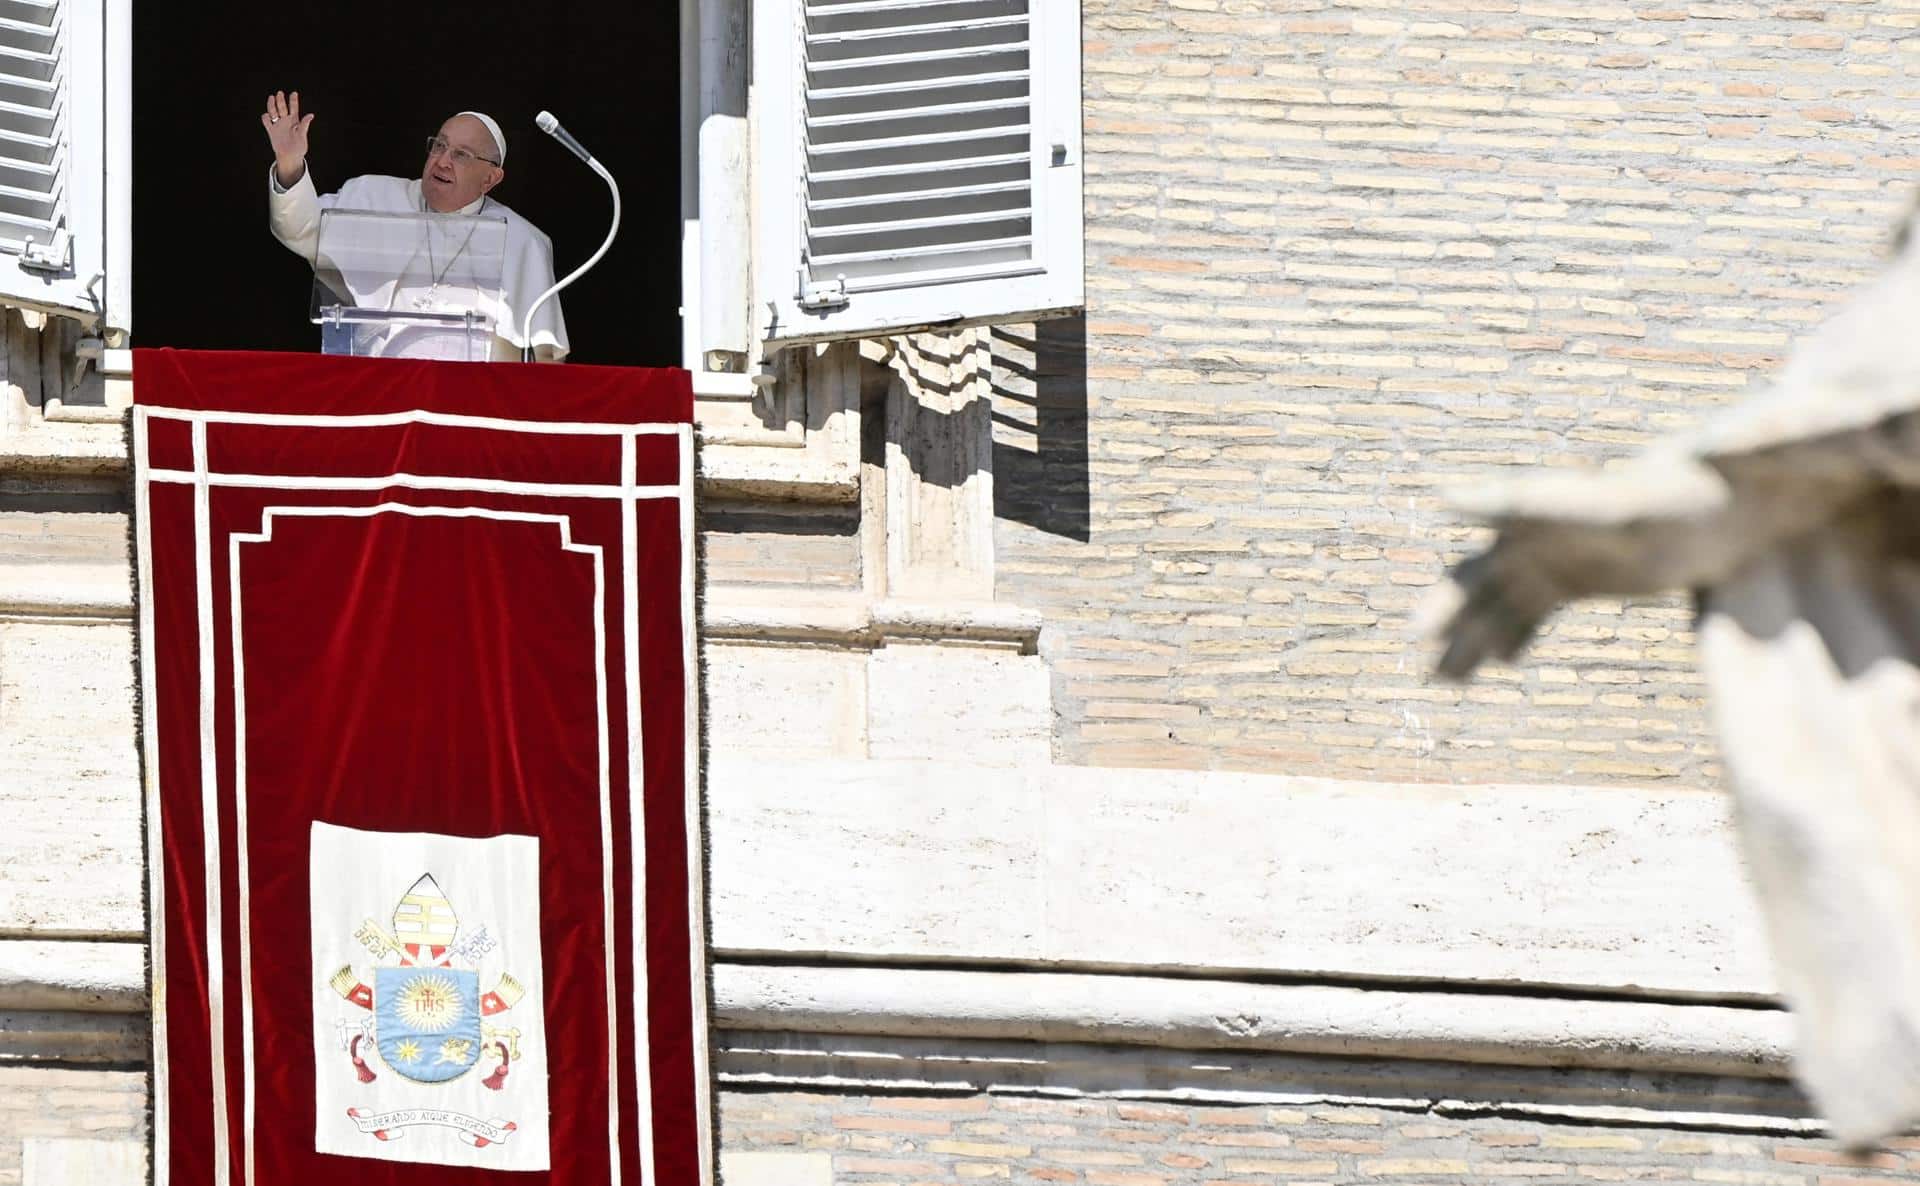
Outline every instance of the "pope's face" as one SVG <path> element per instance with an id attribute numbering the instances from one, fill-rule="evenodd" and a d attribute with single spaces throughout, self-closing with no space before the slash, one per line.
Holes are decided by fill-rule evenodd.
<path id="1" fill-rule="evenodd" d="M 485 125 L 471 115 L 458 115 L 444 122 L 437 135 L 448 145 L 444 151 L 430 150 L 421 175 L 422 192 L 430 209 L 439 212 L 455 211 L 473 202 L 499 183 L 505 171 L 491 161 L 497 158 L 498 149 Z"/>

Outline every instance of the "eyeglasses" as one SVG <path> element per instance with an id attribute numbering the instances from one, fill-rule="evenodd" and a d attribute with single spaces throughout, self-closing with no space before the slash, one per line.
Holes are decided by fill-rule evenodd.
<path id="1" fill-rule="evenodd" d="M 450 145 L 449 141 L 443 136 L 435 135 L 427 138 L 426 145 L 429 158 L 441 154 L 447 155 L 456 166 L 465 168 L 479 162 L 498 167 L 500 162 L 474 153 L 463 147 Z"/>

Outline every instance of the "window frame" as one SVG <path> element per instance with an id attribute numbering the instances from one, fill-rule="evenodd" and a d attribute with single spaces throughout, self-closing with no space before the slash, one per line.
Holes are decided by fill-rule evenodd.
<path id="1" fill-rule="evenodd" d="M 806 200 L 799 91 L 805 72 L 800 32 L 805 0 L 753 0 L 750 85 L 753 323 L 757 339 L 774 347 L 1067 315 L 1084 307 L 1081 102 L 1081 0 L 1029 0 L 1032 201 L 1036 269 L 1028 275 L 906 285 L 852 295 L 845 305 L 823 311 L 802 309 L 797 298 L 803 253 L 801 204 Z"/>
<path id="2" fill-rule="evenodd" d="M 66 234 L 64 264 L 33 267 L 19 253 L 0 253 L 0 303 L 75 319 L 121 344 L 131 329 L 131 156 L 132 0 L 54 0 L 60 61 L 63 154 L 62 199 L 57 210 Z"/>

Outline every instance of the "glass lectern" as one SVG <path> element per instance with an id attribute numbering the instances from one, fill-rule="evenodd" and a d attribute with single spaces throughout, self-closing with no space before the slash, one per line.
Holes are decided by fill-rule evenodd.
<path id="1" fill-rule="evenodd" d="M 323 354 L 485 361 L 492 359 L 495 327 L 510 315 L 504 303 L 502 280 L 507 225 L 505 218 L 419 213 L 394 213 L 334 208 L 321 213 L 310 316 L 321 329 Z"/>

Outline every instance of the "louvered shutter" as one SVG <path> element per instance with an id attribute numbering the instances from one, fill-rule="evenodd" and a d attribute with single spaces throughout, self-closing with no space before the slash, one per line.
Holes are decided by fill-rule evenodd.
<path id="1" fill-rule="evenodd" d="M 115 178 L 121 195 L 109 200 L 107 162 L 126 158 L 125 82 L 130 78 L 128 0 L 0 0 L 0 302 L 55 312 L 126 329 L 126 177 Z M 109 66 L 109 41 L 121 60 Z M 119 233 L 110 235 L 110 221 L 119 224 Z"/>
<path id="2" fill-rule="evenodd" d="M 867 336 L 922 327 L 1032 319 L 1082 306 L 1079 0 L 755 0 L 753 68 L 756 316 L 763 339 L 788 342 Z"/>

